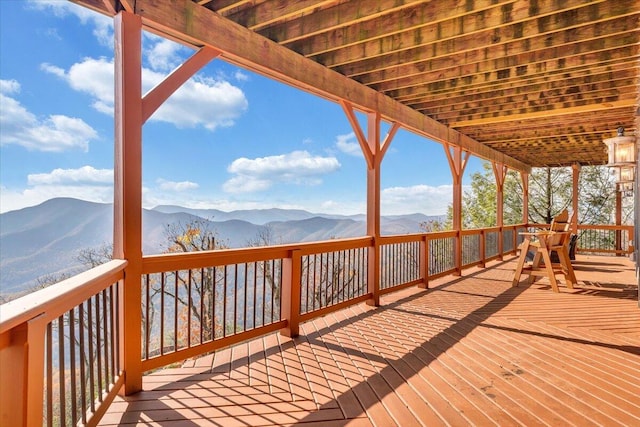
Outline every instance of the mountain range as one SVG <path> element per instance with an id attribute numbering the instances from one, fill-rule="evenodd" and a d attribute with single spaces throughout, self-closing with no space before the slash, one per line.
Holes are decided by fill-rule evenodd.
<path id="1" fill-rule="evenodd" d="M 36 206 L 0 214 L 0 296 L 6 299 L 27 292 L 37 284 L 37 280 L 45 276 L 56 277 L 78 273 L 84 268 L 78 259 L 78 252 L 83 249 L 96 248 L 112 243 L 113 217 L 113 206 L 68 198 L 55 198 Z M 268 228 L 276 243 L 293 243 L 362 236 L 366 234 L 366 215 L 348 216 L 312 213 L 303 210 L 273 209 L 242 210 L 227 212 L 214 209 L 193 209 L 167 205 L 143 210 L 143 251 L 145 255 L 161 253 L 167 250 L 167 226 L 173 224 L 188 224 L 199 221 L 214 230 L 222 241 L 230 247 L 245 247 Z M 442 221 L 443 217 L 432 217 L 421 214 L 387 216 L 381 217 L 381 234 L 400 234 L 417 233 L 421 231 L 420 224 L 433 219 Z"/>

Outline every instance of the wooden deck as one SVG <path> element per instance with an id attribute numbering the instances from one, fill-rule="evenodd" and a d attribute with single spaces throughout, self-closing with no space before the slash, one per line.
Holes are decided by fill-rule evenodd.
<path id="1" fill-rule="evenodd" d="M 428 290 L 410 289 L 383 297 L 381 308 L 375 309 L 361 304 L 302 325 L 301 336 L 293 340 L 274 334 L 186 363 L 183 367 L 162 370 L 144 377 L 145 391 L 125 399 L 117 399 L 102 420 L 102 425 L 129 424 L 173 426 L 220 425 L 225 427 L 244 426 L 291 425 L 317 426 L 510 425 L 640 426 L 640 310 L 638 306 L 637 282 L 631 262 L 624 258 L 579 257 L 575 265 L 578 287 L 572 291 L 562 286 L 558 295 L 542 280 L 531 286 L 510 287 L 516 260 L 493 264 L 490 269 L 465 271 L 463 277 L 441 279 Z"/>

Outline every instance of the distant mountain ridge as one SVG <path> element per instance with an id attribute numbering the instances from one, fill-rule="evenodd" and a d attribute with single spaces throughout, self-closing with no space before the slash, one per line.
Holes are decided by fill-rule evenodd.
<path id="1" fill-rule="evenodd" d="M 33 287 L 39 277 L 46 275 L 75 274 L 82 268 L 77 259 L 80 249 L 93 248 L 112 242 L 113 218 L 113 208 L 111 204 L 101 204 L 69 198 L 55 198 L 36 206 L 0 214 L 0 295 L 4 296 L 21 293 Z M 214 209 L 192 209 L 175 206 L 159 206 L 143 212 L 143 254 L 163 253 L 167 249 L 166 232 L 167 225 L 176 223 L 187 224 L 195 220 L 203 221 L 207 226 L 216 231 L 220 239 L 231 247 L 244 247 L 268 227 L 277 243 L 293 243 L 362 236 L 366 233 L 366 215 L 350 216 L 312 213 L 303 210 L 271 209 L 242 210 L 227 212 Z M 421 232 L 420 223 L 434 219 L 442 220 L 442 217 L 431 217 L 421 214 L 389 216 L 381 218 L 381 234 L 404 234 Z"/>
<path id="2" fill-rule="evenodd" d="M 217 221 L 224 221 L 233 219 L 246 221 L 258 225 L 265 225 L 271 222 L 278 221 L 291 221 L 308 219 L 314 217 L 321 217 L 333 219 L 349 219 L 361 221 L 366 220 L 366 216 L 362 214 L 348 216 L 344 215 L 322 214 L 312 213 L 304 210 L 272 208 L 268 209 L 237 210 L 228 212 L 215 209 L 194 209 L 171 205 L 160 205 L 153 208 L 154 211 L 165 213 L 175 213 L 182 212 L 191 214 L 206 219 Z"/>

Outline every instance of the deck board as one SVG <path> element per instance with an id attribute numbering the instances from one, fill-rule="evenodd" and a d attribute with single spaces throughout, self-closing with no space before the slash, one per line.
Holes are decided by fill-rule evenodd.
<path id="1" fill-rule="evenodd" d="M 408 289 L 383 296 L 381 308 L 360 304 L 301 325 L 301 335 L 293 339 L 273 334 L 189 361 L 181 367 L 159 370 L 143 378 L 144 392 L 124 398 L 117 398 L 101 421 L 101 425 L 262 426 L 289 425 L 311 426 L 526 425 L 607 425 L 640 425 L 640 311 L 638 307 L 637 282 L 631 261 L 621 258 L 580 256 L 576 263 L 577 286 L 574 290 L 561 286 L 560 293 L 553 293 L 544 278 L 530 286 L 523 282 L 516 288 L 510 287 L 516 260 L 493 263 L 490 268 L 465 270 L 463 277 L 438 279 L 429 290 Z"/>

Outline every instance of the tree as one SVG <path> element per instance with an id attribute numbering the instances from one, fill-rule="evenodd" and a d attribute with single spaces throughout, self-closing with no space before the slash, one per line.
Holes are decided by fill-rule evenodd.
<path id="1" fill-rule="evenodd" d="M 568 166 L 559 168 L 533 168 L 529 180 L 529 223 L 548 223 L 563 210 L 572 208 L 573 172 Z M 579 190 L 578 222 L 587 224 L 610 223 L 615 209 L 615 194 L 613 181 L 608 169 L 603 166 L 587 166 L 581 168 L 578 186 Z M 477 172 L 472 175 L 471 189 L 463 196 L 463 228 L 478 228 L 496 226 L 496 189 L 494 176 L 490 164 L 485 162 L 483 166 L 483 172 Z M 519 174 L 510 170 L 504 182 L 504 224 L 522 223 L 523 190 Z"/>
<path id="2" fill-rule="evenodd" d="M 271 263 L 263 262 L 256 265 L 260 272 L 260 273 L 270 288 L 270 293 L 272 297 L 272 312 L 274 307 L 280 307 L 281 295 L 281 282 L 282 268 L 281 263 Z M 254 247 L 271 246 L 282 243 L 282 239 L 275 237 L 272 227 L 268 225 L 266 225 L 259 230 L 254 238 L 249 240 L 246 245 L 249 247 Z"/>
<path id="3" fill-rule="evenodd" d="M 186 271 L 172 272 L 160 275 L 159 280 L 149 280 L 148 286 L 153 295 L 146 304 L 150 304 L 153 311 L 159 303 L 152 297 L 163 293 L 177 300 L 179 307 L 175 316 L 180 316 L 191 326 L 190 330 L 181 329 L 183 333 L 173 339 L 175 347 L 183 345 L 191 337 L 198 342 L 210 341 L 223 334 L 226 327 L 224 319 L 216 318 L 216 307 L 220 302 L 216 300 L 216 295 L 220 295 L 220 288 L 225 279 L 223 270 L 211 267 Z M 202 218 L 198 218 L 186 223 L 179 222 L 166 225 L 165 232 L 167 243 L 166 253 L 180 253 L 206 251 L 225 249 L 229 247 L 228 243 L 219 239 L 217 232 L 211 225 L 210 221 Z M 170 288 L 170 282 L 174 282 L 174 289 Z M 144 331 L 150 336 L 150 330 Z"/>

